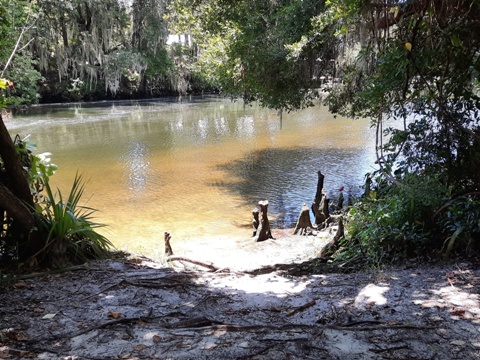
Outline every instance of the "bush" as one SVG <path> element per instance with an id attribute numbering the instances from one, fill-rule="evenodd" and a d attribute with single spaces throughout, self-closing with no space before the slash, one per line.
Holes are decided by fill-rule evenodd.
<path id="1" fill-rule="evenodd" d="M 39 103 L 40 97 L 38 90 L 39 83 L 42 79 L 42 75 L 35 69 L 35 62 L 28 56 L 16 56 L 14 62 L 14 66 L 11 66 L 5 73 L 5 78 L 15 79 L 15 87 L 9 91 L 7 95 L 9 105 L 13 106 L 28 105 Z"/>
<path id="2" fill-rule="evenodd" d="M 47 245 L 54 247 L 60 245 L 61 253 L 55 252 L 55 255 L 65 255 L 70 261 L 77 262 L 82 262 L 92 258 L 103 258 L 107 257 L 109 248 L 113 247 L 112 243 L 104 236 L 94 230 L 105 225 L 93 221 L 92 216 L 96 210 L 91 208 L 79 205 L 84 189 L 82 182 L 82 177 L 77 174 L 67 199 L 65 201 L 61 192 L 54 194 L 50 186 L 48 177 L 44 177 L 44 186 L 47 195 L 43 203 L 43 214 L 42 221 L 48 233 Z"/>
<path id="3" fill-rule="evenodd" d="M 480 199 L 471 195 L 466 195 L 454 199 L 450 201 L 442 208 L 437 212 L 438 216 L 438 222 L 443 226 L 442 230 L 447 236 L 442 249 L 447 258 L 455 248 L 464 253 L 468 254 L 478 251 L 480 243 Z"/>
<path id="4" fill-rule="evenodd" d="M 361 255 L 367 258 L 372 264 L 377 264 L 387 261 L 395 261 L 406 257 L 417 256 L 441 249 L 442 242 L 436 237 L 438 225 L 433 216 L 438 209 L 443 205 L 448 194 L 447 189 L 441 184 L 437 178 L 409 174 L 402 179 L 401 185 L 385 185 L 382 179 L 377 179 L 377 184 L 384 184 L 370 193 L 370 197 L 359 198 L 350 209 L 346 217 L 347 239 L 344 245 L 343 256 L 350 257 Z"/>
<path id="5" fill-rule="evenodd" d="M 39 216 L 39 227 L 43 225 L 45 235 L 38 239 L 40 245 L 35 247 L 35 251 L 32 256 L 28 258 L 28 264 L 33 265 L 40 262 L 44 265 L 58 267 L 66 266 L 70 262 L 78 263 L 91 259 L 107 257 L 112 244 L 106 237 L 98 233 L 96 229 L 105 226 L 93 221 L 94 209 L 79 205 L 84 191 L 82 177 L 77 175 L 67 198 L 64 198 L 61 192 L 53 193 L 49 181 L 57 168 L 54 164 L 50 164 L 49 153 L 35 155 L 31 152 L 36 148 L 26 140 L 21 140 L 17 134 L 14 142 L 16 150 L 28 181 L 35 208 L 31 212 Z M 7 265 L 18 263 L 22 239 L 9 217 L 4 215 L 0 237 L 0 264 Z M 4 172 L 3 165 L 0 160 L 0 174 Z"/>

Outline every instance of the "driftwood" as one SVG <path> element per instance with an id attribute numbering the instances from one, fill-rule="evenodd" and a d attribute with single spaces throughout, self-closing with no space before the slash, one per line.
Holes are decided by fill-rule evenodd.
<path id="1" fill-rule="evenodd" d="M 303 204 L 302 208 L 293 233 L 295 236 L 298 232 L 300 236 L 301 235 L 307 235 L 312 233 L 312 230 L 313 226 L 310 219 L 310 211 L 309 207 L 305 204 Z"/>
<path id="2" fill-rule="evenodd" d="M 266 200 L 264 201 L 260 201 L 258 204 L 260 208 L 260 218 L 258 227 L 254 237 L 255 242 L 257 242 L 264 241 L 269 239 L 273 239 L 273 237 L 271 233 L 269 222 L 267 214 L 268 208 L 268 201 Z"/>

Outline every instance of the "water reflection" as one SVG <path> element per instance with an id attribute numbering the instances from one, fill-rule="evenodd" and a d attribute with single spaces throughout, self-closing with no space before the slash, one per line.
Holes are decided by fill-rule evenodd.
<path id="1" fill-rule="evenodd" d="M 151 175 L 149 156 L 148 148 L 144 143 L 137 141 L 133 141 L 129 143 L 126 151 L 120 159 L 124 166 L 125 172 L 123 175 L 124 181 L 129 191 L 128 192 L 132 198 L 137 198 L 146 192 L 149 179 Z"/>
<path id="2" fill-rule="evenodd" d="M 344 192 L 346 199 L 351 195 L 359 195 L 361 191 L 360 187 L 365 164 L 358 160 L 362 157 L 362 149 L 300 148 L 293 149 L 264 149 L 251 152 L 241 159 L 220 165 L 220 169 L 226 171 L 226 180 L 212 185 L 222 187 L 227 191 L 242 197 L 247 204 L 256 205 L 261 200 L 269 200 L 269 212 L 273 216 L 272 225 L 279 228 L 288 228 L 295 225 L 302 203 L 311 204 L 315 194 L 318 169 L 325 175 L 325 188 L 328 197 L 333 199 L 338 196 L 338 189 L 342 186 L 346 187 Z"/>

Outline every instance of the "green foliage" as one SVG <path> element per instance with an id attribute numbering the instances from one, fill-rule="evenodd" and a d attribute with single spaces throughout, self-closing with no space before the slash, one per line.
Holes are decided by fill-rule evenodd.
<path id="1" fill-rule="evenodd" d="M 37 90 L 41 76 L 35 67 L 37 64 L 32 58 L 31 54 L 25 47 L 25 35 L 32 24 L 31 7 L 28 2 L 23 1 L 7 2 L 0 0 L 0 18 L 2 21 L 0 23 L 0 68 L 2 76 L 9 79 L 13 79 L 15 86 L 10 87 L 4 94 L 10 106 L 17 106 L 25 104 L 37 103 L 39 98 Z"/>
<path id="2" fill-rule="evenodd" d="M 346 224 L 347 234 L 341 253 L 337 254 L 339 259 L 352 258 L 360 255 L 367 259 L 370 265 L 376 266 L 384 262 L 393 262 L 413 256 L 420 258 L 442 254 L 447 257 L 454 252 L 467 255 L 477 254 L 480 249 L 480 200 L 477 193 L 471 195 L 459 196 L 452 195 L 450 191 L 437 176 L 406 174 L 400 186 L 389 184 L 381 175 L 373 180 L 377 187 L 368 196 L 358 199 L 348 211 Z"/>
<path id="3" fill-rule="evenodd" d="M 6 99 L 5 94 L 7 90 L 13 87 L 14 87 L 14 83 L 8 79 L 0 78 L 0 110 L 3 109 L 5 109 L 7 104 L 8 104 L 8 99 Z"/>
<path id="4" fill-rule="evenodd" d="M 67 198 L 63 197 L 61 192 L 53 193 L 50 184 L 50 177 L 57 171 L 57 166 L 52 164 L 49 157 L 51 153 L 34 154 L 35 145 L 25 140 L 16 140 L 16 148 L 22 162 L 27 170 L 28 181 L 36 204 L 36 210 L 41 217 L 41 221 L 45 228 L 48 235 L 47 244 L 44 251 L 47 255 L 49 251 L 48 245 L 58 241 L 65 244 L 68 258 L 74 262 L 84 261 L 90 258 L 103 258 L 108 256 L 108 249 L 113 246 L 109 240 L 95 230 L 104 226 L 93 221 L 94 209 L 80 205 L 84 190 L 82 177 L 77 174 Z"/>
<path id="5" fill-rule="evenodd" d="M 438 217 L 439 221 L 443 226 L 442 230 L 449 235 L 445 241 L 443 249 L 446 258 L 452 253 L 454 249 L 459 249 L 464 253 L 478 252 L 480 249 L 480 199 L 476 196 L 467 195 L 452 199 L 446 204 Z"/>
<path id="6" fill-rule="evenodd" d="M 61 192 L 54 194 L 50 186 L 48 176 L 44 176 L 43 183 L 45 187 L 46 197 L 42 205 L 43 210 L 42 215 L 42 221 L 48 233 L 47 244 L 53 244 L 57 242 L 63 243 L 66 247 L 67 255 L 69 259 L 75 262 L 81 262 L 91 258 L 103 258 L 107 257 L 109 248 L 113 246 L 109 240 L 104 236 L 98 233 L 96 229 L 105 226 L 93 221 L 93 215 L 96 210 L 79 204 L 84 192 L 84 186 L 82 182 L 82 177 L 77 174 L 75 178 L 67 198 L 64 199 Z"/>
<path id="7" fill-rule="evenodd" d="M 98 233 L 97 229 L 104 226 L 93 221 L 94 209 L 80 205 L 84 190 L 81 176 L 76 176 L 67 198 L 65 199 L 60 191 L 54 194 L 50 186 L 50 178 L 58 167 L 50 162 L 49 153 L 34 154 L 35 146 L 26 139 L 21 140 L 17 135 L 14 142 L 16 150 L 26 174 L 35 206 L 34 210 L 38 215 L 48 237 L 45 246 L 36 255 L 39 259 L 44 258 L 54 261 L 56 254 L 52 256 L 52 248 L 60 243 L 65 249 L 65 255 L 69 261 L 78 262 L 93 258 L 103 258 L 108 256 L 108 251 L 113 245 L 106 237 Z M 17 253 L 20 239 L 12 230 L 8 221 L 3 223 L 4 227 L 0 235 L 0 257 L 3 263 L 17 261 Z"/>
<path id="8" fill-rule="evenodd" d="M 477 149 L 480 139 L 479 132 L 480 99 L 478 92 L 480 41 L 480 27 L 473 13 L 480 11 L 479 4 L 461 0 L 456 6 L 446 1 L 428 4 L 422 12 L 409 2 L 385 7 L 382 11 L 361 1 L 343 0 L 333 1 L 329 3 L 348 17 L 351 31 L 357 31 L 362 21 L 372 28 L 372 35 L 363 41 L 356 57 L 351 56 L 342 69 L 344 85 L 332 92 L 328 100 L 333 110 L 354 117 L 372 117 L 378 126 L 385 118 L 401 120 L 402 125 L 386 131 L 378 136 L 385 135 L 387 141 L 382 149 L 381 161 L 391 168 L 398 167 L 404 172 L 421 172 L 427 174 L 440 174 L 445 184 L 455 186 L 458 191 L 471 191 L 479 188 L 480 157 Z M 385 12 L 389 20 L 394 26 L 387 24 Z"/>
<path id="9" fill-rule="evenodd" d="M 39 102 L 40 96 L 38 92 L 39 83 L 43 79 L 40 73 L 35 68 L 36 64 L 29 55 L 25 54 L 21 56 L 15 56 L 11 65 L 4 74 L 8 78 L 15 79 L 15 86 L 7 92 L 7 97 L 11 106 L 35 104 Z"/>
<path id="10" fill-rule="evenodd" d="M 33 198 L 35 203 L 38 203 L 42 197 L 42 193 L 44 186 L 44 179 L 47 179 L 53 175 L 58 168 L 55 164 L 51 163 L 50 153 L 33 154 L 36 149 L 36 145 L 28 140 L 28 138 L 22 139 L 17 135 L 14 142 L 17 153 L 20 159 L 20 161 L 27 173 L 27 178 Z"/>
<path id="11" fill-rule="evenodd" d="M 376 181 L 377 188 L 375 199 L 362 199 L 352 208 L 350 224 L 351 241 L 345 244 L 347 251 L 364 253 L 376 261 L 393 260 L 402 256 L 440 252 L 447 255 L 455 250 L 463 250 L 478 241 L 478 198 L 466 197 L 465 194 L 477 194 L 480 189 L 480 108 L 479 85 L 480 27 L 477 20 L 480 4 L 467 0 L 453 3 L 445 0 L 424 3 L 421 7 L 414 1 L 386 3 L 381 5 L 361 0 L 329 0 L 330 17 L 318 22 L 323 26 L 330 24 L 338 30 L 337 34 L 347 42 L 356 39 L 358 45 L 343 52 L 343 60 L 338 69 L 343 85 L 335 87 L 326 100 L 333 110 L 351 117 L 370 117 L 377 132 L 377 152 L 380 171 L 384 176 Z"/>
<path id="12" fill-rule="evenodd" d="M 174 1 L 172 13 L 177 26 L 174 31 L 193 34 L 201 48 L 199 68 L 206 78 L 219 85 L 223 93 L 234 98 L 243 98 L 246 102 L 258 101 L 264 106 L 276 109 L 293 110 L 302 108 L 310 105 L 316 93 L 311 90 L 317 86 L 316 79 L 327 69 L 322 65 L 324 44 L 313 41 L 310 37 L 313 28 L 312 19 L 325 9 L 322 1 L 288 1 L 264 2 L 245 0 L 234 2 L 225 0 L 216 2 L 206 1 Z M 335 43 L 334 38 L 330 37 L 330 44 Z"/>
<path id="13" fill-rule="evenodd" d="M 408 174 L 403 179 L 401 187 L 386 185 L 382 178 L 376 178 L 376 184 L 381 184 L 369 196 L 358 199 L 348 212 L 346 226 L 348 235 L 345 244 L 343 256 L 351 257 L 360 254 L 366 257 L 371 264 L 377 265 L 386 261 L 394 261 L 407 257 L 430 254 L 434 251 L 440 251 L 442 244 L 442 238 L 437 236 L 435 229 L 439 229 L 440 223 L 434 221 L 433 215 L 444 203 L 449 194 L 446 188 L 434 177 L 419 176 L 414 174 Z"/>

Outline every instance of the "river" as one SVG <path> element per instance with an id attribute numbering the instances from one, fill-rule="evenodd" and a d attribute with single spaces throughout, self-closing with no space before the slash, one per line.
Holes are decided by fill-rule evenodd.
<path id="1" fill-rule="evenodd" d="M 268 200 L 272 230 L 294 226 L 303 202 L 310 205 L 315 194 L 318 169 L 325 175 L 325 188 L 329 197 L 336 197 L 341 186 L 345 186 L 345 195 L 360 193 L 365 174 L 372 170 L 374 159 L 374 134 L 367 120 L 353 120 L 331 115 L 326 108 L 319 105 L 298 112 L 284 113 L 281 127 L 278 114 L 274 111 L 219 97 L 209 96 L 140 101 L 77 103 L 33 107 L 31 113 L 13 116 L 5 122 L 11 134 L 30 135 L 29 140 L 36 144 L 38 153 L 51 152 L 51 161 L 60 167 L 50 181 L 64 193 L 68 192 L 77 171 L 87 180 L 83 204 L 98 209 L 96 220 L 108 225 L 102 232 L 119 248 L 157 258 L 163 251 L 163 235 L 166 230 L 171 233 L 177 248 L 188 248 L 188 242 L 203 238 L 216 238 L 228 242 L 228 237 L 247 237 L 251 235 L 251 211 L 260 200 Z"/>

